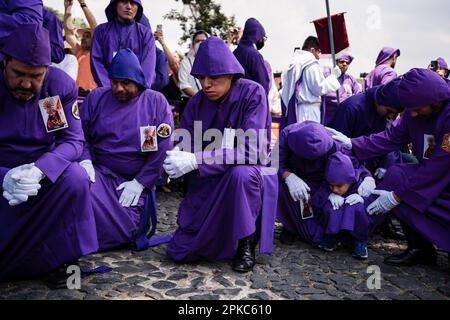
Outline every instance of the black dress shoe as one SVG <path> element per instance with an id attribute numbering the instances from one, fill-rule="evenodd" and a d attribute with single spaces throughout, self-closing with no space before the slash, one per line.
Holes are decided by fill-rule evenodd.
<path id="1" fill-rule="evenodd" d="M 285 228 L 283 228 L 279 238 L 280 242 L 287 245 L 292 245 L 298 238 L 299 237 L 295 234 L 290 232 Z"/>
<path id="2" fill-rule="evenodd" d="M 428 249 L 408 249 L 400 254 L 390 256 L 385 259 L 383 263 L 394 266 L 411 266 L 419 264 L 432 265 L 436 265 L 437 261 L 437 254 L 434 250 Z"/>
<path id="3" fill-rule="evenodd" d="M 254 266 L 256 262 L 255 255 L 255 251 L 256 241 L 254 241 L 253 236 L 244 238 L 240 240 L 238 246 L 237 251 L 234 257 L 233 261 L 232 270 L 239 272 L 243 272 L 241 273 L 252 271 Z"/>

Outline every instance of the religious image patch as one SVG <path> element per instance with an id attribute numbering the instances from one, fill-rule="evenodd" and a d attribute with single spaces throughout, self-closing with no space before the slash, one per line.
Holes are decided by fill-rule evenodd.
<path id="1" fill-rule="evenodd" d="M 442 146 L 441 144 L 443 150 L 447 152 L 450 152 L 450 133 L 448 133 L 443 136 Z"/>
<path id="2" fill-rule="evenodd" d="M 80 120 L 79 107 L 77 102 L 76 101 L 72 107 L 72 114 L 75 119 Z"/>
<path id="3" fill-rule="evenodd" d="M 169 138 L 172 133 L 172 129 L 170 125 L 165 123 L 163 123 L 159 125 L 157 129 L 157 135 L 162 138 Z"/>

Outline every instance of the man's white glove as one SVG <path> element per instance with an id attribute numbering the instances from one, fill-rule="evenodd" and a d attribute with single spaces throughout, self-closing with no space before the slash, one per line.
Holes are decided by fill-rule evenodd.
<path id="1" fill-rule="evenodd" d="M 11 206 L 17 205 L 23 202 L 27 201 L 29 196 L 36 196 L 41 186 L 39 183 L 44 176 L 42 172 L 38 168 L 34 166 L 34 163 L 31 163 L 14 168 L 8 171 L 4 178 L 2 186 L 3 188 L 3 195 L 8 201 Z"/>
<path id="2" fill-rule="evenodd" d="M 175 179 L 180 177 L 194 170 L 198 169 L 197 161 L 194 153 L 192 153 L 181 151 L 177 148 L 173 150 L 166 152 L 167 156 L 164 162 L 163 167 L 166 172 L 170 178 Z"/>
<path id="3" fill-rule="evenodd" d="M 83 167 L 87 173 L 88 176 L 90 181 L 93 183 L 95 183 L 95 170 L 91 160 L 84 160 L 79 163 L 81 167 Z"/>
<path id="4" fill-rule="evenodd" d="M 350 150 L 352 149 L 352 144 L 351 139 L 347 137 L 347 136 L 336 130 L 328 127 L 325 127 L 326 130 L 332 134 L 332 138 L 337 141 L 343 144 L 344 148 Z"/>
<path id="5" fill-rule="evenodd" d="M 121 190 L 123 189 L 122 193 L 119 199 L 119 203 L 124 207 L 137 206 L 141 194 L 145 187 L 141 184 L 135 179 L 131 181 L 125 182 L 118 186 L 117 190 Z"/>
<path id="6" fill-rule="evenodd" d="M 310 195 L 309 196 L 310 188 L 302 179 L 295 175 L 296 174 L 291 173 L 287 178 L 286 176 L 285 182 L 289 190 L 291 196 L 294 201 L 306 200 L 309 201 Z"/>
<path id="7" fill-rule="evenodd" d="M 346 196 L 345 203 L 351 206 L 356 204 L 359 203 L 364 203 L 364 200 L 359 194 L 355 193 L 356 194 L 352 194 L 347 197 Z"/>
<path id="8" fill-rule="evenodd" d="M 342 73 L 341 69 L 337 66 L 335 67 L 331 70 L 331 73 L 337 78 L 339 78 L 342 74 Z"/>
<path id="9" fill-rule="evenodd" d="M 374 181 L 373 177 L 366 177 L 360 185 L 358 189 L 358 194 L 363 197 L 367 197 L 370 196 L 372 191 L 375 190 L 376 186 L 375 179 Z"/>
<path id="10" fill-rule="evenodd" d="M 384 178 L 385 174 L 387 171 L 386 169 L 382 168 L 377 168 L 374 174 L 374 176 L 380 180 L 382 180 Z"/>
<path id="11" fill-rule="evenodd" d="M 334 193 L 331 193 L 328 198 L 328 199 L 332 205 L 333 209 L 333 210 L 337 210 L 344 205 L 345 199 L 345 198 Z"/>
<path id="12" fill-rule="evenodd" d="M 373 215 L 373 214 L 377 215 L 381 213 L 382 214 L 388 212 L 400 204 L 394 197 L 394 193 L 382 190 L 373 190 L 371 193 L 375 195 L 379 195 L 379 197 L 367 207 L 367 211 L 369 215 Z"/>

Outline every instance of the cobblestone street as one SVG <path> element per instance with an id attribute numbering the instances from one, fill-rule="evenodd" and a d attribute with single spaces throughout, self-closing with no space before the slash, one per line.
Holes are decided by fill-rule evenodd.
<path id="1" fill-rule="evenodd" d="M 113 267 L 112 272 L 91 275 L 83 279 L 80 290 L 49 290 L 42 281 L 31 281 L 0 284 L 0 299 L 188 299 L 196 300 L 213 299 L 293 299 L 301 300 L 344 299 L 358 300 L 363 299 L 394 299 L 399 300 L 422 299 L 450 299 L 450 276 L 447 255 L 440 253 L 437 267 L 412 267 L 398 268 L 385 265 L 381 262 L 385 256 L 404 248 L 404 244 L 397 242 L 383 242 L 377 235 L 369 244 L 369 260 L 362 262 L 354 259 L 349 252 L 341 248 L 336 252 L 328 254 L 297 241 L 291 246 L 281 244 L 278 239 L 282 225 L 276 224 L 274 251 L 272 255 L 259 255 L 253 273 L 243 274 L 236 273 L 231 270 L 230 261 L 214 262 L 206 262 L 178 265 L 172 262 L 165 253 L 166 244 L 140 252 L 135 252 L 125 249 L 92 255 L 80 260 L 82 266 L 95 267 L 103 265 Z M 167 234 L 175 229 L 177 208 L 181 199 L 177 191 L 169 194 L 158 193 L 159 219 L 158 234 Z M 380 266 L 382 275 L 381 289 L 368 290 L 367 281 L 371 274 L 367 273 L 367 267 L 373 265 Z"/>

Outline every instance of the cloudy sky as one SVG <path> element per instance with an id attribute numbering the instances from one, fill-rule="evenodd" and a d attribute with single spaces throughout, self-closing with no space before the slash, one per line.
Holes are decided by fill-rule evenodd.
<path id="1" fill-rule="evenodd" d="M 347 29 L 351 46 L 350 51 L 356 58 L 350 68 L 350 73 L 357 75 L 371 70 L 379 50 L 384 46 L 391 46 L 401 49 L 401 55 L 396 68 L 401 74 L 413 67 L 426 67 L 430 60 L 443 56 L 450 64 L 450 1 L 446 0 L 330 0 L 332 13 L 347 12 L 346 17 Z M 315 35 L 315 29 L 311 21 L 326 15 L 325 0 L 215 0 L 221 4 L 226 15 L 235 15 L 239 25 L 244 25 L 247 18 L 255 17 L 264 25 L 269 39 L 261 53 L 271 64 L 274 70 L 283 70 L 288 66 L 294 47 L 299 46 L 308 35 Z M 149 18 L 153 28 L 158 24 L 163 24 L 166 41 L 174 50 L 182 31 L 175 22 L 162 20 L 164 15 L 173 8 L 181 8 L 181 1 L 169 0 L 142 0 L 145 13 Z M 86 0 L 99 22 L 106 22 L 104 9 L 110 0 Z M 64 0 L 44 0 L 44 4 L 64 12 Z M 75 16 L 84 17 L 77 3 L 74 10 Z"/>

